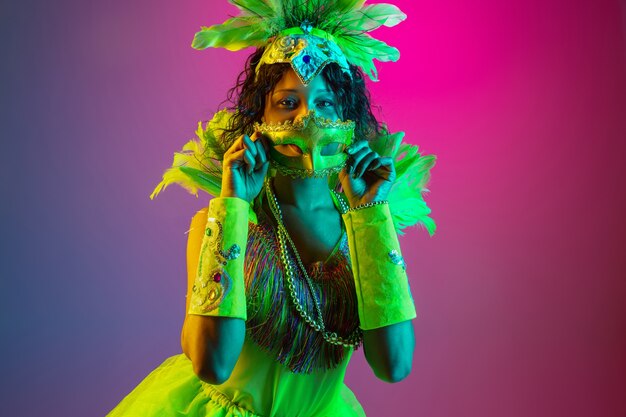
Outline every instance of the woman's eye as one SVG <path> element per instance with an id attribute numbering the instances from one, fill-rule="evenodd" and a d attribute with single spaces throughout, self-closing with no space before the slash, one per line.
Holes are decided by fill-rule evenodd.
<path id="1" fill-rule="evenodd" d="M 282 99 L 278 101 L 278 104 L 283 107 L 291 108 L 295 108 L 296 106 L 296 101 L 292 99 Z"/>
<path id="2" fill-rule="evenodd" d="M 332 107 L 334 106 L 334 102 L 330 100 L 322 100 L 318 101 L 318 107 L 325 108 Z"/>

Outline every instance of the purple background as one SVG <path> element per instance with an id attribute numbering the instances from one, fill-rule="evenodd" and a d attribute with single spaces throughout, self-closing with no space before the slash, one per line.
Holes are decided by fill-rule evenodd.
<path id="1" fill-rule="evenodd" d="M 487 417 L 626 416 L 626 41 L 624 1 L 592 0 L 395 1 L 410 18 L 396 28 L 379 30 L 375 35 L 399 47 L 403 56 L 397 64 L 379 64 L 381 82 L 370 87 L 391 129 L 407 131 L 407 139 L 438 158 L 427 199 L 439 228 L 433 239 L 417 228 L 402 239 L 418 313 L 413 374 L 393 386 L 376 380 L 358 351 L 346 377 L 369 416 Z M 0 280 L 0 416 L 102 416 L 166 357 L 180 352 L 179 333 L 184 313 L 186 232 L 192 214 L 207 203 L 206 195 L 197 199 L 172 186 L 153 203 L 147 198 L 176 151 L 192 136 L 198 121 L 209 118 L 225 96 L 247 54 L 220 50 L 194 51 L 188 46 L 199 26 L 221 23 L 234 9 L 223 1 L 19 1 L 0 5 L 1 249 Z"/>

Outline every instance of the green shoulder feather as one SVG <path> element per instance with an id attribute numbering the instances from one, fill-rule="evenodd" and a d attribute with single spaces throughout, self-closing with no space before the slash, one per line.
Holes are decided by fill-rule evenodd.
<path id="1" fill-rule="evenodd" d="M 391 134 L 384 134 L 370 142 L 370 147 L 382 156 L 393 157 L 396 174 L 396 179 L 391 189 L 388 197 L 390 209 L 397 232 L 402 235 L 403 229 L 409 226 L 418 225 L 426 228 L 430 236 L 434 235 L 436 228 L 435 220 L 428 216 L 431 212 L 422 195 L 430 191 L 426 188 L 430 179 L 430 172 L 436 161 L 436 155 L 421 155 L 418 151 L 418 146 L 402 142 L 404 131 Z"/>
<path id="2" fill-rule="evenodd" d="M 232 113 L 226 110 L 222 110 L 214 115 L 213 119 L 204 125 L 199 121 L 195 138 L 187 142 L 179 152 L 175 152 L 172 166 L 165 171 L 161 181 L 155 188 L 150 196 L 152 200 L 169 185 L 175 183 L 182 187 L 192 194 L 198 197 L 198 190 L 202 190 L 214 197 L 219 196 L 221 192 L 222 170 L 222 163 L 224 154 L 230 145 L 223 140 L 223 132 L 228 126 Z M 256 224 L 256 216 L 251 206 L 248 218 Z"/>

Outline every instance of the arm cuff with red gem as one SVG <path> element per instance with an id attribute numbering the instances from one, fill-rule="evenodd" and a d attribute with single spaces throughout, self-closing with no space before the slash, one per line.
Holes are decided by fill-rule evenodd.
<path id="1" fill-rule="evenodd" d="M 248 233 L 248 216 L 249 204 L 244 199 L 225 197 L 211 199 L 209 206 L 207 223 L 200 252 L 197 273 L 192 291 L 189 307 L 188 314 L 208 316 L 232 317 L 246 320 L 247 316 L 244 277 L 244 262 Z"/>
<path id="2" fill-rule="evenodd" d="M 358 311 L 361 329 L 370 330 L 413 319 L 417 316 L 406 272 L 406 266 L 402 257 L 396 231 L 394 227 L 388 204 L 376 204 L 368 207 L 346 212 L 343 216 L 346 228 L 358 303 Z"/>

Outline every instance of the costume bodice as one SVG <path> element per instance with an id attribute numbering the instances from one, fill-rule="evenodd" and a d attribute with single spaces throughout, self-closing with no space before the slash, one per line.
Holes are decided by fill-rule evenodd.
<path id="1" fill-rule="evenodd" d="M 345 347 L 326 342 L 320 333 L 309 326 L 297 311 L 291 299 L 285 277 L 285 270 L 280 255 L 280 249 L 275 231 L 266 216 L 260 214 L 258 224 L 250 223 L 244 268 L 247 298 L 247 310 L 246 335 L 261 348 L 294 373 L 308 373 L 318 370 L 334 369 L 342 362 L 348 351 Z M 350 265 L 347 238 L 345 232 L 326 261 L 314 263 L 306 266 L 307 273 L 319 301 L 326 329 L 346 338 L 359 327 L 355 287 Z M 298 268 L 292 268 L 295 274 L 294 280 L 295 292 L 300 304 L 309 315 L 315 316 L 315 302 L 308 285 Z M 289 251 L 287 255 L 293 262 L 294 254 Z"/>

